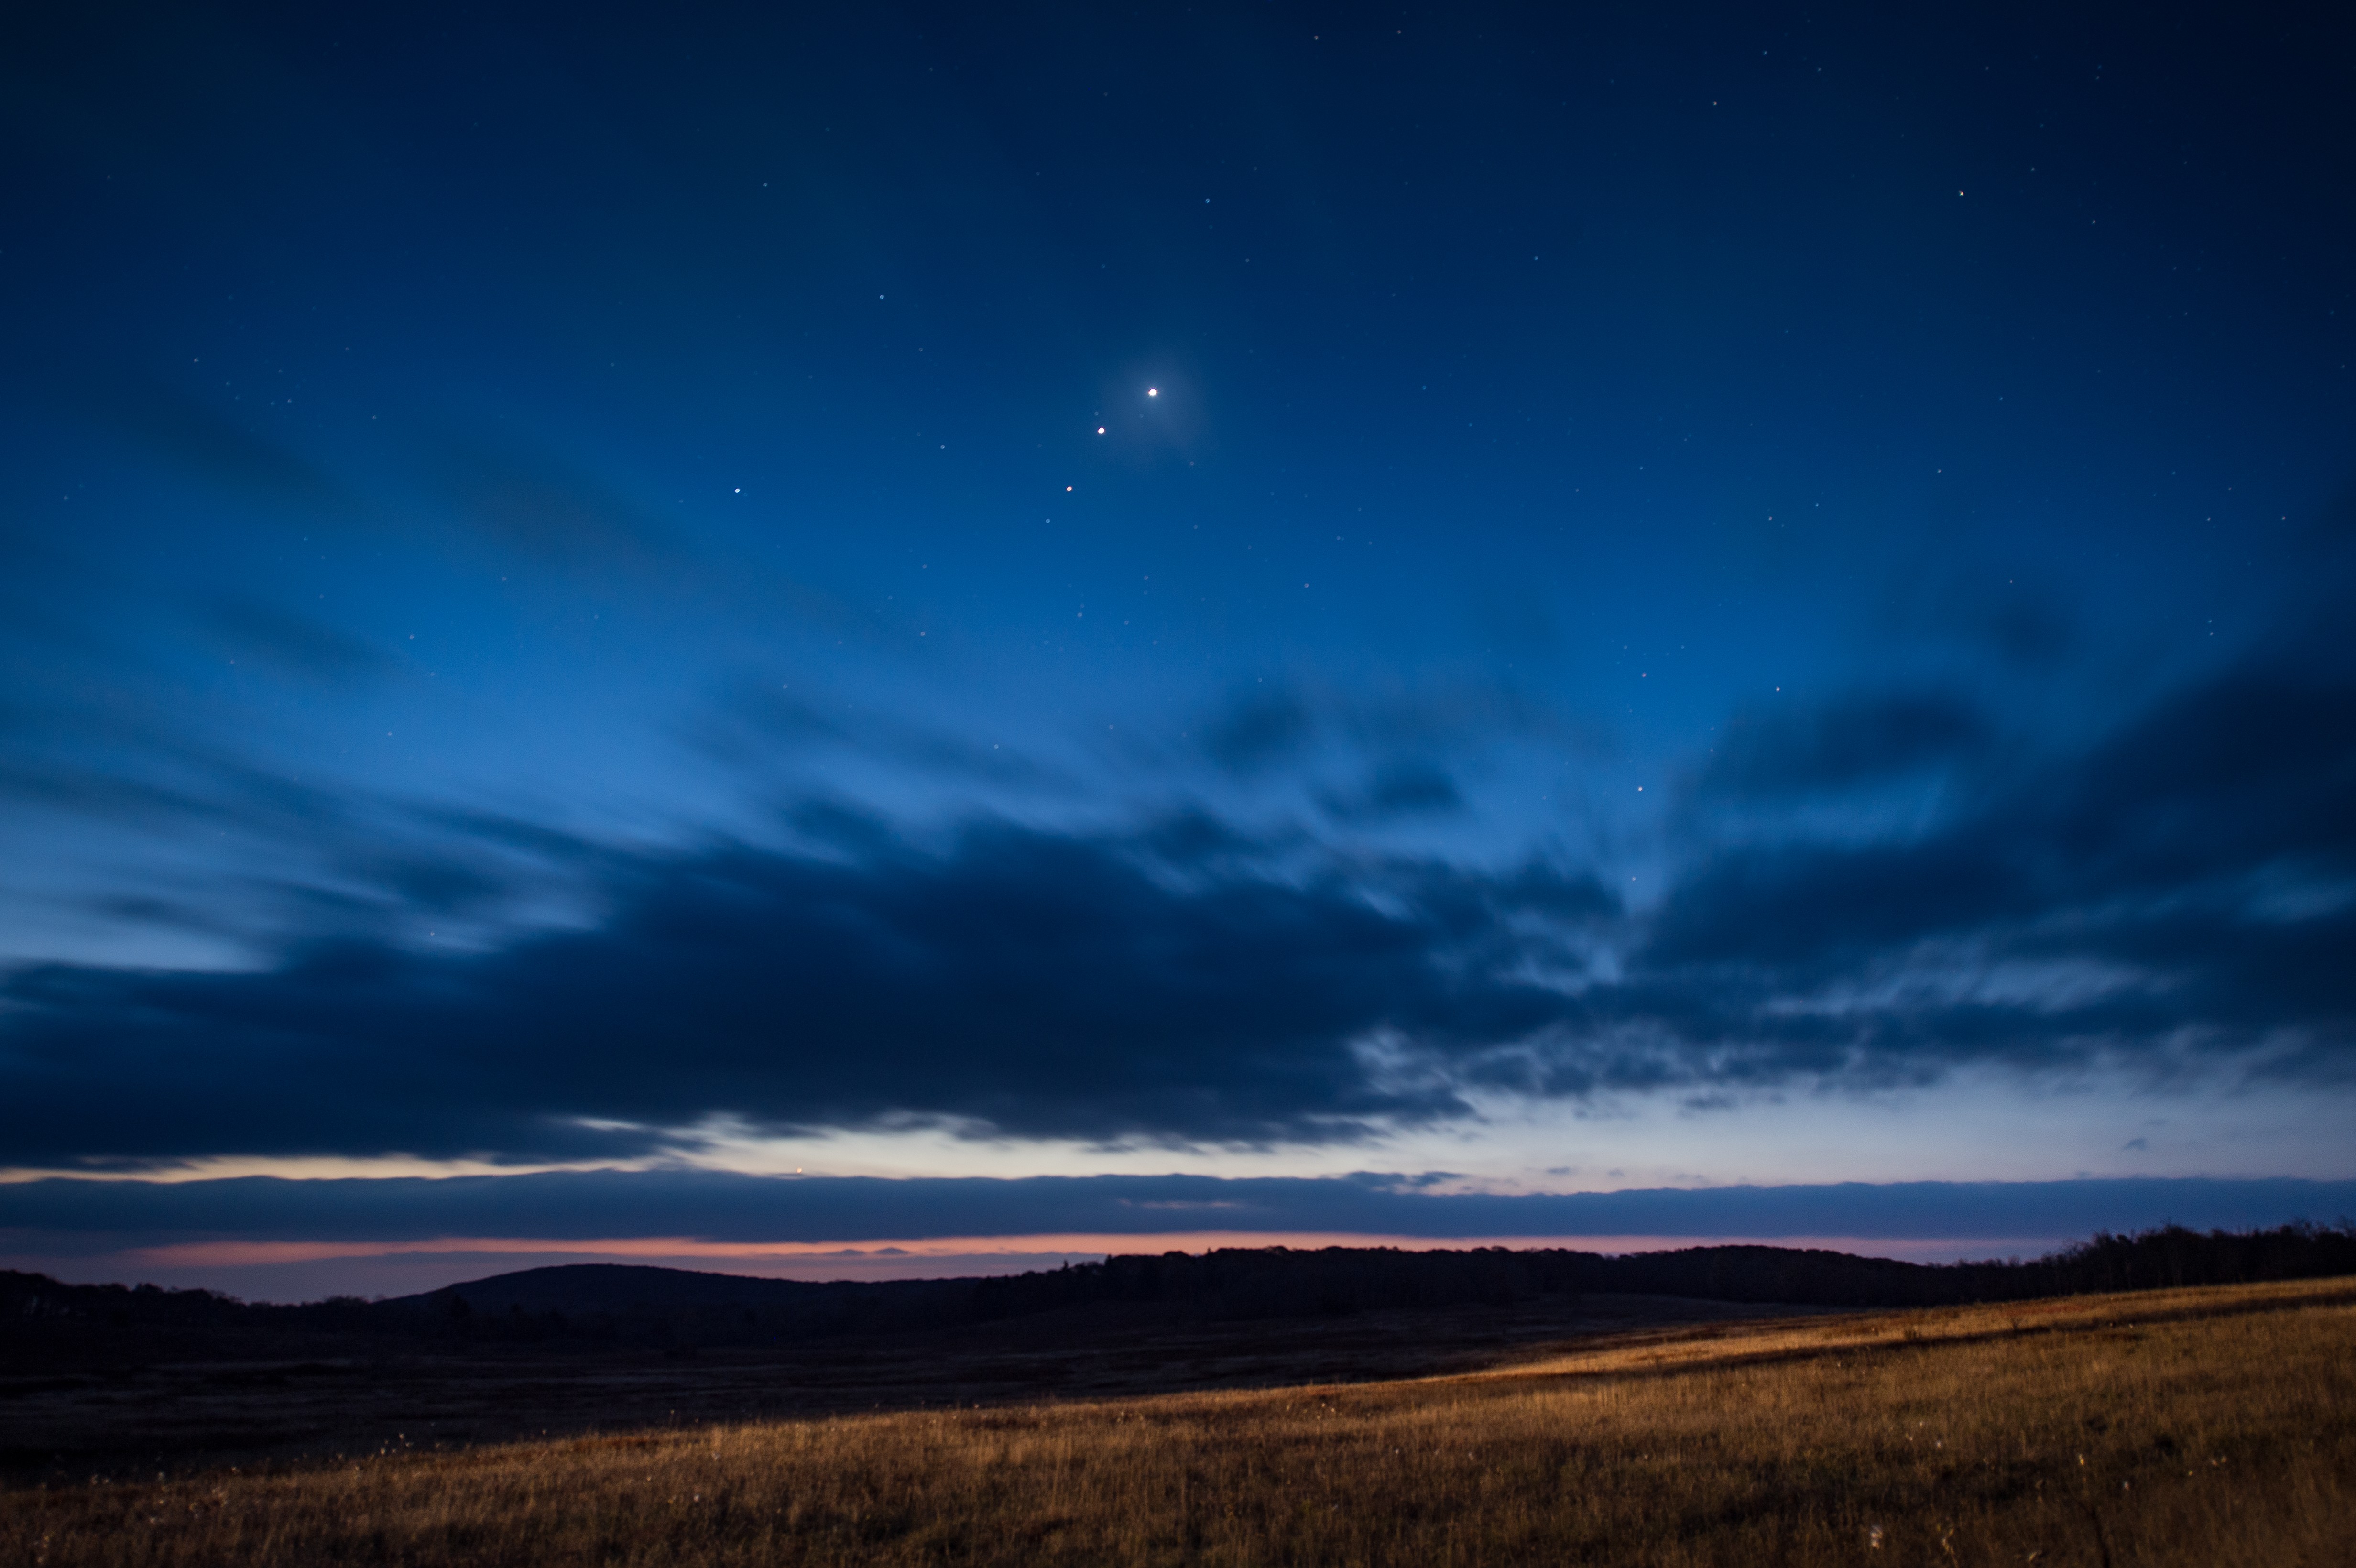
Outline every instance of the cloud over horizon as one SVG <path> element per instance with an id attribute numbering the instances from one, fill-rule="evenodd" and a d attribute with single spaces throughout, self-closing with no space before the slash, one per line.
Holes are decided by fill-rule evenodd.
<path id="1" fill-rule="evenodd" d="M 2158 1079 L 2213 1070 L 2336 1084 L 2356 1066 L 2356 687 L 2253 667 L 2165 697 L 2078 752 L 2047 758 L 1909 830 L 1830 840 L 1796 827 L 1772 842 L 1694 834 L 1657 903 L 1629 905 L 1592 870 L 1539 857 L 1509 870 L 1254 833 L 1201 812 L 1126 833 L 1059 831 L 984 819 L 926 848 L 874 819 L 805 811 L 795 845 L 582 853 L 594 918 L 455 951 L 364 936 L 301 947 L 249 972 L 177 972 L 49 963 L 0 980 L 0 1141 L 21 1165 L 231 1154 L 469 1156 L 523 1161 L 647 1154 L 718 1119 L 772 1133 L 939 1123 L 980 1136 L 1236 1146 L 1349 1142 L 1384 1128 L 1472 1115 L 1472 1097 L 1881 1087 L 1985 1063 L 2026 1075 L 2107 1064 Z M 1843 699 L 1792 720 L 1707 792 L 1879 777 L 1879 760 L 1992 743 L 1978 725 L 1935 701 Z M 387 870 L 389 896 L 432 910 L 497 894 L 492 878 L 402 864 Z"/>
<path id="2" fill-rule="evenodd" d="M 2044 1182 L 1847 1183 L 1509 1195 L 1434 1192 L 1429 1179 L 1375 1172 L 1333 1178 L 1222 1178 L 1201 1175 L 924 1179 L 765 1177 L 719 1171 L 559 1171 L 508 1176 L 299 1180 L 265 1177 L 167 1182 L 57 1178 L 0 1185 L 0 1251 L 59 1255 L 198 1242 L 414 1243 L 484 1237 L 586 1242 L 643 1237 L 748 1243 L 820 1243 L 1045 1235 L 1153 1236 L 1175 1232 L 1365 1234 L 1432 1239 L 1589 1236 L 1839 1236 L 1864 1239 L 2072 1238 L 2174 1222 L 2202 1229 L 2338 1221 L 2356 1207 L 2356 1181 L 2117 1179 Z"/>

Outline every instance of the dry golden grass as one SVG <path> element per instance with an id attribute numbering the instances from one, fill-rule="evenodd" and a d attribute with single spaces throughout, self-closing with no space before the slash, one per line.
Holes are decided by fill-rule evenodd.
<path id="1" fill-rule="evenodd" d="M 2322 1281 L 1665 1332 L 1494 1373 L 1419 1381 L 693 1429 L 433 1454 L 393 1453 L 273 1474 L 24 1490 L 0 1497 L 0 1563 L 140 1564 L 1690 1563 L 2346 1564 L 2356 1557 L 2356 1286 Z"/>

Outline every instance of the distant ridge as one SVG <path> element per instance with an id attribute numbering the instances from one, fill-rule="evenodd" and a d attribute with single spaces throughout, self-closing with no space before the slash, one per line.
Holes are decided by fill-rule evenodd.
<path id="1" fill-rule="evenodd" d="M 388 1310 L 515 1316 L 740 1313 L 799 1332 L 952 1326 L 1110 1302 L 1150 1305 L 1222 1318 L 1331 1315 L 1372 1309 L 1502 1304 L 1547 1296 L 1622 1293 L 1824 1307 L 1900 1307 L 2016 1299 L 2078 1293 L 2356 1274 L 2356 1229 L 2297 1224 L 2268 1231 L 2201 1233 L 2171 1226 L 2129 1237 L 2104 1234 L 2039 1260 L 1925 1264 L 1821 1250 L 1739 1244 L 1613 1255 L 1558 1249 L 1235 1248 L 1204 1253 L 1125 1254 L 1097 1262 L 1012 1275 L 876 1282 L 802 1282 L 630 1264 L 566 1264 L 508 1273 L 381 1304 Z"/>
<path id="2" fill-rule="evenodd" d="M 461 1296 L 475 1308 L 503 1312 L 518 1307 L 527 1312 L 620 1310 L 641 1307 L 697 1307 L 776 1304 L 810 1299 L 847 1282 L 809 1282 L 648 1265 L 609 1264 L 576 1264 L 522 1269 L 380 1303 L 387 1307 L 431 1306 Z M 961 1281 L 942 1279 L 894 1282 L 920 1286 L 937 1286 Z"/>
<path id="3" fill-rule="evenodd" d="M 2356 1275 L 2356 1227 L 2297 1224 L 2262 1231 L 2201 1233 L 2172 1226 L 2131 1236 L 2101 1235 L 2039 1260 L 1933 1264 L 1772 1246 L 1713 1246 L 1616 1256 L 1565 1250 L 1226 1249 L 1204 1254 L 1119 1255 L 1099 1262 L 1014 1275 L 874 1282 L 806 1282 L 619 1264 L 567 1264 L 518 1271 L 375 1304 L 347 1297 L 301 1306 L 247 1305 L 211 1292 L 65 1285 L 39 1275 L 0 1272 L 0 1320 L 11 1324 L 13 1360 L 37 1359 L 43 1339 L 87 1344 L 126 1333 L 157 1338 L 323 1332 L 440 1343 L 523 1341 L 681 1348 L 776 1344 L 832 1335 L 942 1330 L 1063 1311 L 1143 1311 L 1159 1317 L 1230 1320 L 1346 1315 L 1363 1311 L 1494 1306 L 1606 1293 L 1824 1307 L 1890 1307 L 2014 1300 L 2072 1294 Z"/>

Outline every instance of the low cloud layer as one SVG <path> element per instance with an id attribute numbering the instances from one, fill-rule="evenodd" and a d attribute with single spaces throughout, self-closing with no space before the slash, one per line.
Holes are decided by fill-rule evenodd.
<path id="1" fill-rule="evenodd" d="M 594 1172 L 493 1177 L 312 1180 L 254 1178 L 171 1183 L 55 1179 L 0 1187 L 0 1250 L 48 1256 L 205 1241 L 391 1243 L 487 1237 L 590 1242 L 648 1236 L 710 1243 L 795 1243 L 1035 1235 L 1139 1236 L 1187 1232 L 1367 1234 L 1429 1238 L 1589 1236 L 1816 1236 L 1868 1238 L 2063 1238 L 2174 1222 L 2202 1228 L 2332 1221 L 2356 1209 L 2356 1182 L 2128 1179 L 2056 1182 L 1847 1184 L 1508 1196 L 1432 1194 L 1397 1176 L 1226 1179 L 1205 1176 L 901 1179 L 755 1177 L 707 1171 Z"/>
<path id="2" fill-rule="evenodd" d="M 365 1148 L 562 1156 L 648 1147 L 654 1135 L 584 1122 L 674 1127 L 719 1113 L 776 1129 L 870 1125 L 903 1115 L 952 1118 L 1017 1135 L 1244 1139 L 1347 1136 L 1375 1117 L 1426 1117 L 1463 1108 L 1445 1084 L 1386 1085 L 1368 1071 L 1357 1043 L 1386 1030 L 1443 1060 L 1531 1035 L 1560 1012 L 1556 991 L 1507 972 L 1514 922 L 1612 910 L 1593 883 L 1536 870 L 1505 879 L 1420 867 L 1387 873 L 1376 890 L 1333 876 L 1306 882 L 1142 863 L 1122 845 L 996 826 L 931 855 L 869 840 L 838 859 L 742 848 L 633 866 L 612 885 L 613 914 L 593 929 L 543 935 L 485 955 L 437 955 L 361 941 L 304 952 L 258 975 L 156 975 L 51 965 L 21 973 L 8 985 L 11 1098 L 0 1115 L 0 1142 L 22 1158 L 185 1154 L 206 1147 L 280 1154 Z"/>
<path id="3" fill-rule="evenodd" d="M 737 843 L 672 854 L 581 852 L 599 918 L 460 952 L 368 936 L 297 948 L 248 973 L 163 972 L 57 964 L 20 968 L 0 983 L 0 1147 L 18 1165 L 236 1154 L 401 1154 L 530 1159 L 644 1154 L 714 1116 L 780 1132 L 939 1122 L 980 1133 L 1119 1142 L 1345 1142 L 1387 1127 L 1467 1115 L 1473 1097 L 1924 1083 L 1967 1063 L 2044 1073 L 2100 1062 L 2158 1076 L 2218 1068 L 2339 1083 L 2356 1067 L 2356 687 L 2255 667 L 2170 698 L 2075 754 L 1998 767 L 1992 722 L 1951 699 L 1851 699 L 1748 736 L 1697 786 L 1677 878 L 1657 905 L 1626 908 L 1590 869 L 1540 859 L 1503 870 L 1265 837 L 1198 811 L 1117 833 L 980 823 L 929 848 L 841 813 L 805 815 L 799 848 Z M 1927 769 L 1976 769 L 1963 804 L 1870 837 L 1712 833 L 1713 811 Z M 422 904 L 489 901 L 496 887 L 430 880 L 391 893 Z"/>
<path id="4" fill-rule="evenodd" d="M 1704 859 L 1673 892 L 1639 946 L 1639 969 L 1682 978 L 1688 995 L 1715 995 L 1730 1040 L 1749 1016 L 1806 995 L 1855 994 L 1856 1006 L 1818 1014 L 1824 1040 L 1887 1059 L 1988 1056 L 2034 1065 L 2105 1045 L 2134 1053 L 2175 1045 L 2195 1053 L 2274 1045 L 2289 1070 L 2338 1078 L 2349 1070 L 2356 985 L 2340 955 L 2356 944 L 2356 687 L 2246 670 L 2170 699 L 2081 756 L 2029 771 L 1927 832 L 1860 843 L 1785 842 L 1724 851 Z M 1897 739 L 1833 748 L 1852 755 L 1904 754 Z M 1900 710 L 1894 731 L 1919 739 L 1920 715 Z M 1803 1021 L 1786 1038 L 1798 1043 L 1818 1027 Z"/>

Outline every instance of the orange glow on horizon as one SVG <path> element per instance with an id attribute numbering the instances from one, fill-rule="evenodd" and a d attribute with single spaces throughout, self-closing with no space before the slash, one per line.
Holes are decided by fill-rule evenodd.
<path id="1" fill-rule="evenodd" d="M 1226 1248 L 1394 1247 L 1404 1251 L 1557 1248 L 1613 1253 L 1745 1243 L 1819 1248 L 1873 1255 L 1990 1255 L 2020 1249 L 2019 1239 L 1702 1236 L 1423 1237 L 1322 1232 L 1191 1232 L 1123 1235 L 1073 1233 L 815 1242 L 719 1242 L 676 1236 L 586 1239 L 448 1237 L 398 1241 L 199 1242 L 127 1250 L 119 1255 L 125 1262 L 161 1267 L 268 1265 L 336 1259 L 452 1253 L 552 1254 L 623 1262 L 662 1261 L 709 1264 L 938 1257 L 946 1261 L 1065 1254 L 1153 1254 L 1173 1251 L 1197 1254 Z"/>

